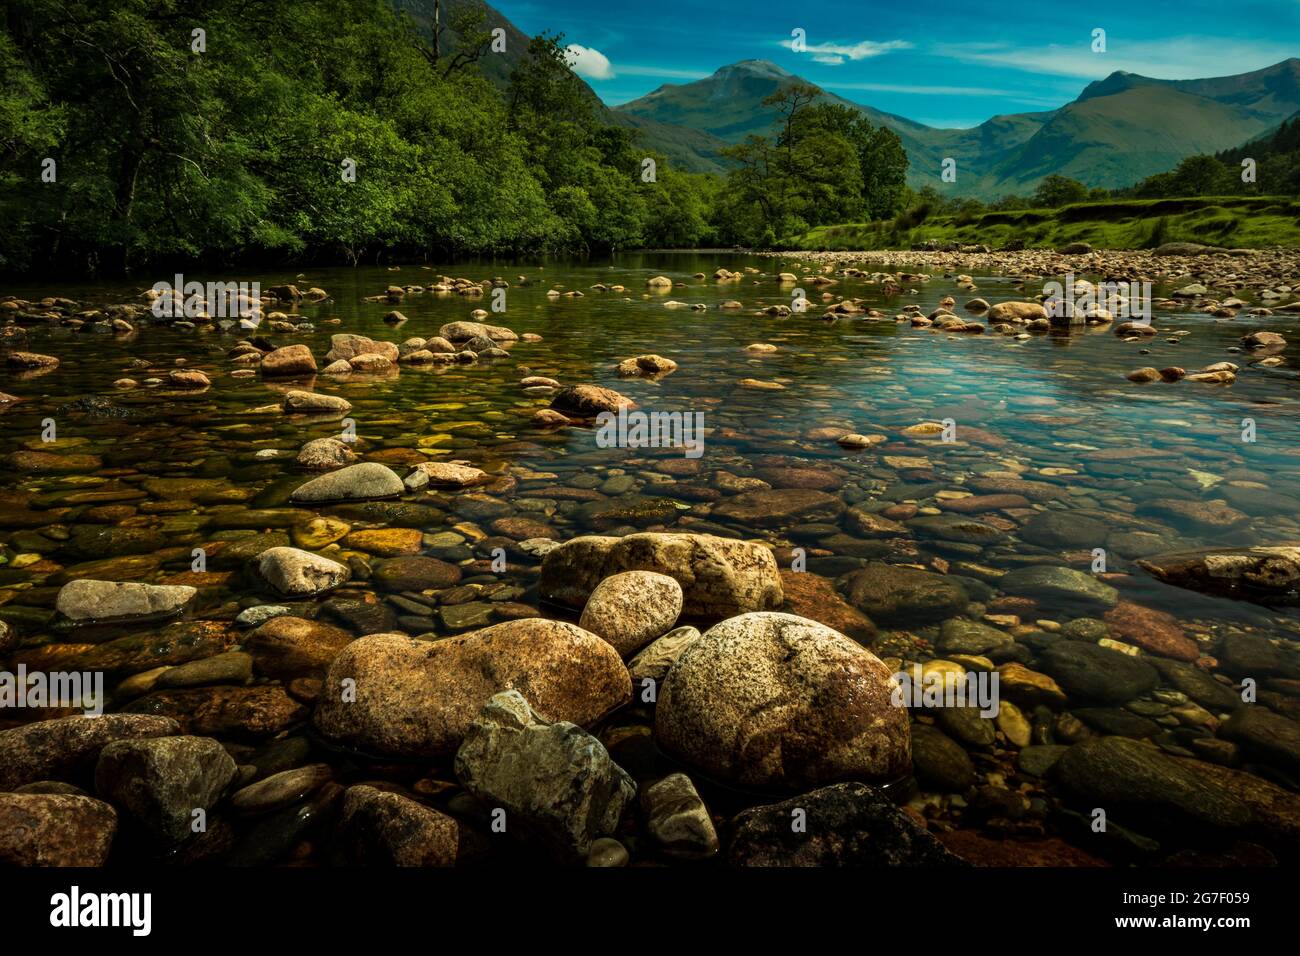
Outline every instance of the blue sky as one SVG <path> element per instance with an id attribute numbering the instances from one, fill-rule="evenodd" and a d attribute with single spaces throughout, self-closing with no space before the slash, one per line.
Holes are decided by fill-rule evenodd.
<path id="1" fill-rule="evenodd" d="M 1017 0 L 993 4 L 962 0 L 917 0 L 911 3 L 840 0 L 640 0 L 497 0 L 492 4 L 527 33 L 563 31 L 567 43 L 582 46 L 576 68 L 610 106 L 632 100 L 666 83 L 686 83 L 741 59 L 767 59 L 845 98 L 936 126 L 973 126 L 996 114 L 1050 109 L 1072 100 L 1087 83 L 1120 69 L 1171 80 L 1226 75 L 1257 69 L 1300 54 L 1300 0 L 1089 0 L 1087 4 Z M 804 30 L 807 52 L 791 50 L 792 30 Z M 1106 52 L 1092 52 L 1094 29 L 1105 30 Z"/>

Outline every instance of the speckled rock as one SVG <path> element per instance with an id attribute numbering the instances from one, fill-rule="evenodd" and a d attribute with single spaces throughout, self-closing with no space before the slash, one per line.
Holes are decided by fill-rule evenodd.
<path id="1" fill-rule="evenodd" d="M 296 462 L 299 467 L 319 470 L 340 468 L 356 461 L 356 455 L 348 444 L 337 438 L 327 437 L 308 441 L 297 454 Z"/>
<path id="2" fill-rule="evenodd" d="M 890 697 L 896 685 L 887 667 L 858 643 L 814 621 L 775 612 L 754 612 L 723 621 L 687 647 L 665 678 L 655 713 L 655 739 L 663 749 L 714 778 L 747 786 L 795 789 L 851 778 L 890 781 L 905 775 L 911 769 L 907 710 L 893 705 Z"/>
<path id="3" fill-rule="evenodd" d="M 434 642 L 417 641 L 401 634 L 373 634 L 350 643 L 331 663 L 313 720 L 319 732 L 343 745 L 384 756 L 422 758 L 445 756 L 455 751 L 484 702 L 495 693 L 514 688 L 529 697 L 550 718 L 588 726 L 631 699 L 631 682 L 626 668 L 611 644 L 571 624 L 524 618 Z M 355 702 L 344 701 L 345 678 L 355 682 Z"/>
<path id="4" fill-rule="evenodd" d="M 607 640 L 622 656 L 626 657 L 671 630 L 682 610 L 682 588 L 674 578 L 651 571 L 629 571 L 607 577 L 593 591 L 581 615 L 578 626 Z"/>
<path id="5" fill-rule="evenodd" d="M 751 611 L 777 608 L 784 598 L 772 550 L 757 544 L 708 535 L 647 532 L 622 537 L 588 536 L 574 538 L 548 553 L 543 562 L 538 591 L 544 599 L 574 607 L 582 607 L 600 582 L 609 576 L 631 570 L 653 571 L 673 578 L 682 586 L 684 614 L 691 617 L 718 618 Z"/>
<path id="6" fill-rule="evenodd" d="M 191 835 L 195 809 L 211 809 L 235 775 L 236 764 L 217 740 L 208 737 L 176 736 L 152 739 L 121 740 L 111 743 L 101 752 L 95 774 L 96 792 L 129 814 L 155 837 L 168 842 L 179 842 Z"/>
<path id="7" fill-rule="evenodd" d="M 61 794 L 24 794 L 0 793 L 0 863 L 9 866 L 74 867 L 97 867 L 105 864 L 117 829 L 117 816 L 112 806 L 93 797 Z"/>
<path id="8" fill-rule="evenodd" d="M 449 867 L 455 864 L 460 846 L 460 824 L 453 818 L 405 796 L 363 784 L 350 787 L 345 791 L 340 811 L 336 839 L 347 865 L 358 866 Z"/>

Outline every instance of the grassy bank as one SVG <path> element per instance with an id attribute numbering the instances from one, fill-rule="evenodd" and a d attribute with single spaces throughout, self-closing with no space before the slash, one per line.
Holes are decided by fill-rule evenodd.
<path id="1" fill-rule="evenodd" d="M 1272 246 L 1300 247 L 1300 200 L 1290 197 L 1202 197 L 1180 199 L 1139 199 L 1078 203 L 1054 209 L 1029 209 L 953 215 L 947 214 L 924 216 L 908 212 L 894 220 L 822 226 L 779 241 L 778 248 L 827 250 L 904 249 L 928 240 L 951 241 L 966 244 L 982 243 L 996 249 L 1016 240 L 1031 248 L 1057 248 L 1079 240 L 1104 249 L 1144 249 L 1175 241 L 1230 247 L 1253 248 Z"/>

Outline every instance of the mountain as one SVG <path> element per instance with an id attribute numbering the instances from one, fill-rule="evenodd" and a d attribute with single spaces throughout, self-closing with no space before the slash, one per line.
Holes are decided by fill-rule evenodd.
<path id="1" fill-rule="evenodd" d="M 728 143 L 740 142 L 749 134 L 769 134 L 773 129 L 773 110 L 762 105 L 763 98 L 788 85 L 808 82 L 766 60 L 746 60 L 723 67 L 707 78 L 684 84 L 665 84 L 643 97 L 614 108 L 614 113 L 703 131 Z M 1053 113 L 1028 113 L 994 117 L 974 129 L 936 129 L 892 113 L 887 113 L 823 90 L 819 100 L 859 110 L 873 125 L 890 127 L 900 138 L 909 158 L 908 180 L 914 187 L 936 183 L 944 157 L 957 159 L 960 180 L 981 178 L 1004 156 L 1030 139 Z"/>
<path id="2" fill-rule="evenodd" d="M 613 108 L 613 112 L 618 115 L 703 131 L 725 144 L 739 143 L 748 135 L 770 133 L 773 127 L 774 112 L 761 104 L 764 98 L 790 84 L 808 82 L 766 60 L 746 60 L 720 68 L 710 77 L 684 84 L 666 84 L 638 99 Z M 849 107 L 860 111 L 875 125 L 886 125 L 898 133 L 909 154 L 926 155 L 932 152 L 929 134 L 937 132 L 922 124 L 849 101 L 830 92 L 822 91 L 820 101 Z"/>
<path id="3" fill-rule="evenodd" d="M 1267 132 L 1300 108 L 1300 59 L 1293 58 L 1264 69 L 1234 76 L 1171 82 L 1119 71 L 1086 87 L 1076 100 L 1059 109 L 1028 142 L 996 164 L 979 185 L 985 191 L 1025 192 L 1050 172 L 1068 176 L 1093 187 L 1111 188 L 1130 185 L 1150 175 L 1170 169 L 1187 156 L 1226 150 Z"/>
<path id="4" fill-rule="evenodd" d="M 915 187 L 931 185 L 961 194 L 989 198 L 1009 193 L 1029 193 L 1044 176 L 1056 173 L 1076 178 L 1091 187 L 1121 187 L 1171 167 L 1186 156 L 1231 148 L 1271 129 L 1300 108 L 1300 59 L 1293 58 L 1265 69 L 1227 77 L 1170 81 L 1120 71 L 1087 86 L 1077 99 L 1056 110 L 996 116 L 970 129 L 937 129 L 823 92 L 824 101 L 855 107 L 872 122 L 897 132 L 910 159 L 908 182 Z M 806 81 L 765 60 L 747 60 L 721 68 L 708 78 L 684 84 L 665 84 L 646 96 L 614 108 L 614 113 L 700 130 L 727 142 L 738 142 L 748 134 L 772 131 L 772 113 L 761 100 L 784 85 Z M 941 161 L 949 156 L 957 161 L 958 181 L 950 187 L 940 185 Z"/>

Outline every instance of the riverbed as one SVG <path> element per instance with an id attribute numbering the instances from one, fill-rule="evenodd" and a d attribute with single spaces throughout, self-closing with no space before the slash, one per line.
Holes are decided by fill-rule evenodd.
<path id="1" fill-rule="evenodd" d="M 1000 716 L 975 720 L 912 708 L 914 772 L 889 782 L 890 793 L 960 858 L 990 863 L 1267 862 L 1287 858 L 1300 832 L 1296 738 L 1300 704 L 1300 617 L 1291 591 L 1225 594 L 1166 581 L 1138 562 L 1171 554 L 1300 542 L 1300 383 L 1284 349 L 1254 355 L 1241 338 L 1262 329 L 1294 336 L 1295 315 L 1251 316 L 1255 292 L 1240 288 L 1154 309 L 1155 334 L 1116 335 L 1120 322 L 973 334 L 914 323 L 953 296 L 953 314 L 984 324 L 969 299 L 1030 301 L 1043 283 L 1014 275 L 856 258 L 774 257 L 668 254 L 623 255 L 608 261 L 323 269 L 243 278 L 326 291 L 324 302 L 272 306 L 307 328 L 281 332 L 135 321 L 126 334 L 27 319 L 19 349 L 59 358 L 55 369 L 2 375 L 9 457 L 0 473 L 0 619 L 12 628 L 10 666 L 105 673 L 109 711 L 173 717 L 187 733 L 219 739 L 238 765 L 238 785 L 310 766 L 312 786 L 289 802 L 241 814 L 215 802 L 209 831 L 165 852 L 186 862 L 331 863 L 327 797 L 343 785 L 375 781 L 490 833 L 444 760 L 406 762 L 327 739 L 310 722 L 324 676 L 319 663 L 215 667 L 176 681 L 166 670 L 248 650 L 241 612 L 268 605 L 351 638 L 394 631 L 431 641 L 537 616 L 576 623 L 579 611 L 539 595 L 540 541 L 655 531 L 703 534 L 770 544 L 786 590 L 782 610 L 818 620 L 868 648 L 892 671 L 941 660 L 969 673 L 1002 674 Z M 334 334 L 349 333 L 395 344 L 432 336 L 478 309 L 523 338 L 502 343 L 508 356 L 282 380 L 239 371 L 230 354 L 244 337 L 309 348 L 323 370 Z M 460 462 L 487 475 L 472 487 L 407 490 L 397 499 L 315 506 L 291 498 L 315 473 L 295 463 L 306 442 L 343 436 L 357 461 L 381 463 L 403 478 L 422 462 Z M 679 413 L 703 424 L 698 448 L 610 446 L 597 427 L 538 425 L 533 416 L 553 402 L 554 386 L 520 386 L 526 377 L 612 388 L 646 412 Z M 181 617 L 130 625 L 72 626 L 54 612 L 60 588 L 78 578 L 196 587 Z M 655 746 L 653 705 L 636 699 L 590 728 L 640 785 L 691 764 Z M 309 597 L 274 595 L 247 568 L 264 549 L 289 546 L 318 553 L 350 568 L 347 582 Z M 67 297 L 80 309 L 141 300 L 145 282 L 7 286 L 19 298 Z M 704 774 L 694 777 L 725 844 L 734 813 L 784 796 Z M 940 590 L 881 594 L 853 580 L 883 565 L 963 583 L 960 608 Z M 345 416 L 294 416 L 274 411 L 291 389 L 339 396 L 351 405 Z M 1129 381 L 1135 368 L 1202 370 L 1232 362 L 1231 381 Z M 388 286 L 432 286 L 442 275 L 501 282 L 481 296 L 416 290 L 383 300 Z M 665 860 L 635 821 L 618 834 L 633 863 Z M 651 354 L 677 363 L 668 374 L 619 375 L 620 362 Z M 112 862 L 165 855 L 130 831 L 114 846 Z M 415 557 L 455 569 L 424 587 L 400 572 Z M 1072 747 L 1114 737 L 1127 742 L 1056 765 Z M 1249 303 L 1217 317 L 1205 302 L 1233 294 Z M 178 387 L 175 370 L 202 371 L 208 387 Z M 1090 826 L 1096 804 L 1113 807 L 1109 832 Z M 1190 279 L 1164 276 L 1154 286 L 1159 301 Z M 1219 819 L 1228 795 L 1246 807 L 1240 819 Z M 652 294 L 646 280 L 662 274 L 679 285 Z M 844 298 L 870 310 L 826 316 Z M 804 290 L 807 309 L 767 315 L 796 301 Z M 681 618 L 705 631 L 715 620 Z"/>

